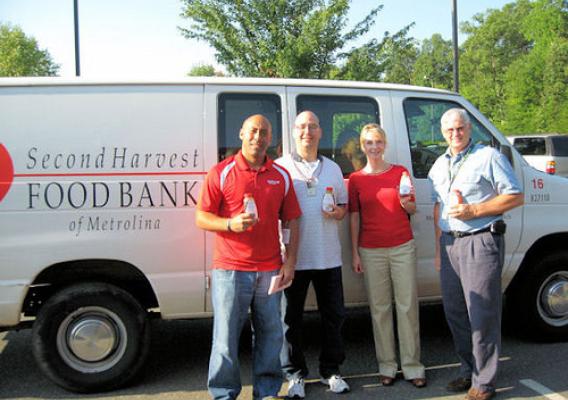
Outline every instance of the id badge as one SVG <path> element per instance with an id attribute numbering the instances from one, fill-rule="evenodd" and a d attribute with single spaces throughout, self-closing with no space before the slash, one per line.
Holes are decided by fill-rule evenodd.
<path id="1" fill-rule="evenodd" d="M 307 182 L 306 180 L 307 188 L 307 195 L 311 197 L 316 196 L 317 192 L 317 183 L 313 180 L 308 180 Z"/>

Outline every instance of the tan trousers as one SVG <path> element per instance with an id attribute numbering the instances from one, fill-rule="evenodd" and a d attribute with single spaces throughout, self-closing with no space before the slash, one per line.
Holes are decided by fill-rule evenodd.
<path id="1" fill-rule="evenodd" d="M 364 278 L 372 320 L 376 354 L 379 365 L 379 374 L 388 377 L 396 377 L 397 367 L 392 303 L 393 295 L 396 308 L 401 368 L 405 379 L 423 378 L 425 374 L 424 367 L 420 361 L 420 346 L 416 270 L 416 254 L 415 243 L 413 239 L 408 242 L 396 247 L 384 248 L 358 248 L 364 272 Z"/>

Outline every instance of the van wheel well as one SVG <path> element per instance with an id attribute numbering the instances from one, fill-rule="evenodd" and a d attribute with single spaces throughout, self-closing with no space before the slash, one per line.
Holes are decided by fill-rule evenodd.
<path id="1" fill-rule="evenodd" d="M 505 293 L 506 295 L 515 291 L 525 275 L 529 273 L 542 258 L 546 255 L 567 250 L 566 249 L 566 244 L 568 241 L 568 233 L 558 233 L 545 236 L 536 241 L 526 253 L 524 258 L 519 268 L 511 282 L 508 286 Z"/>
<path id="2" fill-rule="evenodd" d="M 542 238 L 534 244 L 528 252 L 512 282 L 507 289 L 505 305 L 512 321 L 522 336 L 528 337 L 541 341 L 565 341 L 568 337 L 568 251 L 565 247 L 568 234 L 555 234 Z"/>
<path id="3" fill-rule="evenodd" d="M 26 316 L 36 316 L 43 304 L 54 294 L 66 287 L 78 283 L 91 282 L 108 283 L 123 289 L 134 297 L 144 309 L 154 308 L 159 306 L 156 296 L 149 282 L 142 272 L 131 264 L 116 260 L 98 259 L 72 261 L 51 265 L 40 273 L 33 282 L 24 300 L 23 311 Z"/>

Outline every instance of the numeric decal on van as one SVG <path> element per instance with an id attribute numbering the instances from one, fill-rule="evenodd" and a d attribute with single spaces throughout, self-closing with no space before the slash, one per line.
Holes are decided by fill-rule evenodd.
<path id="1" fill-rule="evenodd" d="M 537 178 L 533 178 L 531 181 L 533 186 L 533 189 L 544 189 L 544 180 L 541 178 L 535 179 Z"/>

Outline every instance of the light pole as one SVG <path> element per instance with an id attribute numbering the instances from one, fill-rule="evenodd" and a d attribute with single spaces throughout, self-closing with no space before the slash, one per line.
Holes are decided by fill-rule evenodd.
<path id="1" fill-rule="evenodd" d="M 453 53 L 453 77 L 454 91 L 459 93 L 459 59 L 458 42 L 457 19 L 457 0 L 451 0 L 452 8 L 452 31 Z"/>
<path id="2" fill-rule="evenodd" d="M 79 77 L 80 75 L 80 62 L 79 39 L 79 32 L 78 9 L 78 0 L 74 0 L 74 25 L 75 47 L 75 62 L 76 76 Z"/>

